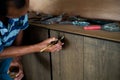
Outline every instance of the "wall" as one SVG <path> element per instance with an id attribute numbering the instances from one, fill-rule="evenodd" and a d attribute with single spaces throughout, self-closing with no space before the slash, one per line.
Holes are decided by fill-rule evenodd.
<path id="1" fill-rule="evenodd" d="M 30 0 L 30 8 L 31 10 L 40 12 L 45 13 L 54 14 L 69 13 L 71 15 L 79 15 L 83 17 L 94 18 L 104 19 L 115 20 L 120 20 L 120 10 L 119 3 L 120 5 L 120 0 Z"/>

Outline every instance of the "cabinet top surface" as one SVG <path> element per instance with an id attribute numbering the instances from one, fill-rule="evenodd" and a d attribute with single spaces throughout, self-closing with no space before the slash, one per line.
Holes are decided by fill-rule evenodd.
<path id="1" fill-rule="evenodd" d="M 67 25 L 61 25 L 57 24 L 51 25 L 44 25 L 35 23 L 31 23 L 29 24 L 37 27 L 40 27 L 49 29 L 61 31 L 71 33 L 80 35 L 92 37 L 103 39 L 109 40 L 117 42 L 120 42 L 120 32 L 111 32 L 99 30 L 84 30 L 80 27 L 79 26 Z"/>

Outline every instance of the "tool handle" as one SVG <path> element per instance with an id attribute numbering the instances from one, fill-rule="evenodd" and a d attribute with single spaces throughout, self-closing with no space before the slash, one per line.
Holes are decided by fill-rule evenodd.
<path id="1" fill-rule="evenodd" d="M 46 47 L 40 50 L 40 52 L 44 52 L 44 51 L 54 45 L 51 44 Z"/>

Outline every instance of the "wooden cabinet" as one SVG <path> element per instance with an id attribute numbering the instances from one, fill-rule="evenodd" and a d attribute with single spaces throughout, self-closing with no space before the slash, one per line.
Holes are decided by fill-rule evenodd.
<path id="1" fill-rule="evenodd" d="M 56 36 L 56 37 L 64 35 L 65 37 L 65 44 L 63 48 L 64 49 L 59 52 L 53 53 L 41 53 L 28 55 L 23 57 L 23 61 L 25 73 L 26 75 L 26 80 L 120 80 L 120 45 L 119 40 L 117 41 L 111 41 L 103 39 L 77 34 L 65 32 L 48 28 L 44 28 L 39 26 L 31 25 L 31 27 L 26 31 L 27 33 L 27 39 L 25 39 L 25 44 L 27 41 L 29 45 L 30 44 L 36 43 L 45 39 L 49 37 L 50 36 Z"/>

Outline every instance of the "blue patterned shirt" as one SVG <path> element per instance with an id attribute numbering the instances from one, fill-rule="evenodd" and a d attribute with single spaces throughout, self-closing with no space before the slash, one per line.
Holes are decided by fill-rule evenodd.
<path id="1" fill-rule="evenodd" d="M 0 23 L 0 54 L 4 49 L 5 48 L 11 46 L 17 36 L 21 29 L 22 30 L 23 30 L 27 28 L 28 26 L 28 18 L 27 14 L 23 16 L 22 16 L 19 18 L 10 18 L 8 21 L 8 26 L 5 26 L 1 20 Z M 8 74 L 7 76 L 7 72 L 9 68 L 9 66 L 12 60 L 12 58 L 1 59 L 0 57 L 0 80 L 11 80 L 9 76 Z"/>

